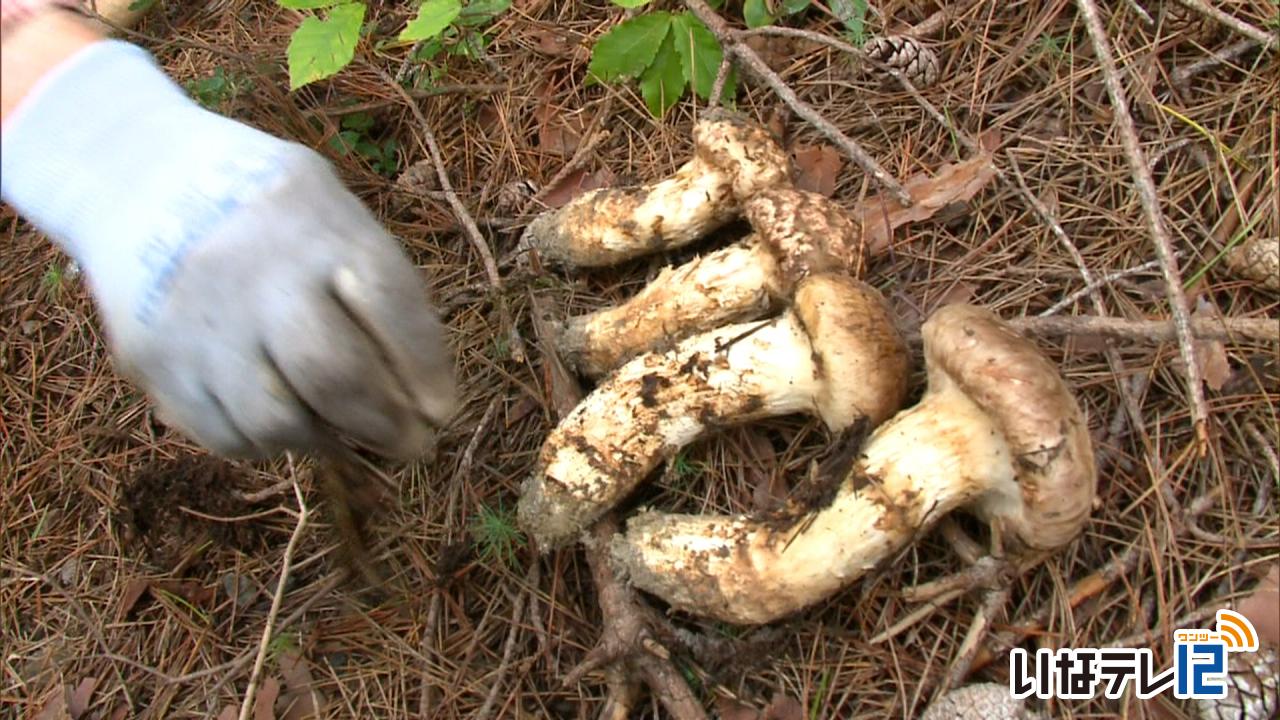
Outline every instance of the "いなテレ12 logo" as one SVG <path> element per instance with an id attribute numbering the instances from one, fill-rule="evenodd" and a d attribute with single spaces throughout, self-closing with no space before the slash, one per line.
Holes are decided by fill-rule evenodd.
<path id="1" fill-rule="evenodd" d="M 1179 629 L 1173 633 L 1175 657 L 1173 666 L 1156 673 L 1151 650 L 1147 648 L 1065 648 L 1057 650 L 1039 649 L 1033 659 L 1025 649 L 1016 649 L 1010 652 L 1010 693 L 1016 698 L 1035 696 L 1042 699 L 1091 699 L 1101 690 L 1108 699 L 1120 699 L 1131 681 L 1136 696 L 1141 699 L 1151 698 L 1172 688 L 1176 697 L 1186 699 L 1210 699 L 1226 697 L 1227 688 L 1228 653 L 1253 652 L 1258 651 L 1258 634 L 1248 618 L 1232 610 L 1221 609 L 1217 611 L 1215 629 Z"/>

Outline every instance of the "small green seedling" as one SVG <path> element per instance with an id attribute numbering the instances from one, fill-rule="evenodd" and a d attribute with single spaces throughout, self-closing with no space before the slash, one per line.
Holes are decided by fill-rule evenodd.
<path id="1" fill-rule="evenodd" d="M 50 263 L 47 267 L 41 278 L 40 284 L 42 291 L 48 300 L 52 302 L 56 302 L 61 298 L 64 286 L 65 276 L 63 268 L 56 263 Z"/>
<path id="2" fill-rule="evenodd" d="M 672 462 L 671 469 L 673 474 L 680 479 L 686 479 L 694 477 L 700 474 L 704 469 L 702 464 L 698 462 L 690 460 L 686 452 L 682 451 L 676 455 Z"/>
<path id="3" fill-rule="evenodd" d="M 222 68 L 218 66 L 210 76 L 190 80 L 185 83 L 185 87 L 189 95 L 205 108 L 214 111 L 221 110 L 228 103 L 236 98 L 241 92 L 252 88 L 252 81 L 246 76 L 229 74 Z"/>
<path id="4" fill-rule="evenodd" d="M 339 134 L 331 139 L 330 144 L 334 151 L 344 156 L 353 153 L 367 160 L 376 172 L 389 177 L 396 174 L 400 166 L 399 144 L 392 137 L 380 143 L 372 139 L 369 134 L 374 124 L 374 118 L 367 113 L 359 112 L 344 116 Z"/>
<path id="5" fill-rule="evenodd" d="M 516 551 L 526 545 L 526 539 L 522 531 L 518 527 L 514 511 L 507 510 L 500 501 L 496 508 L 482 504 L 471 526 L 471 533 L 475 543 L 478 557 L 482 560 L 499 562 L 509 567 L 516 565 Z"/>

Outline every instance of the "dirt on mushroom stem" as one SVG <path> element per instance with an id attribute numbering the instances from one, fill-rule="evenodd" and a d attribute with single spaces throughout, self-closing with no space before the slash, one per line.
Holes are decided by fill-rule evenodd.
<path id="1" fill-rule="evenodd" d="M 864 416 L 878 423 L 901 404 L 907 361 L 905 347 L 890 319 L 884 301 L 874 289 L 840 275 L 808 277 L 797 291 L 795 307 L 774 320 L 732 325 L 685 340 L 669 352 L 644 354 L 627 363 L 579 404 L 548 436 L 541 451 L 538 468 L 525 484 L 520 503 L 520 522 L 547 550 L 568 541 L 623 498 L 650 474 L 660 461 L 710 430 L 770 416 L 804 412 L 817 415 L 834 431 L 845 429 Z"/>
<path id="2" fill-rule="evenodd" d="M 737 114 L 722 110 L 708 112 L 693 128 L 695 157 L 680 167 L 672 177 L 644 186 L 592 190 L 561 208 L 539 215 L 526 229 L 522 243 L 537 251 L 549 263 L 573 267 L 598 267 L 611 265 L 658 251 L 682 247 L 722 226 L 738 215 L 742 202 L 766 187 L 791 184 L 789 159 L 767 129 Z"/>
<path id="3" fill-rule="evenodd" d="M 737 244 L 700 257 L 678 267 L 665 269 L 639 293 L 618 306 L 566 320 L 559 338 L 560 350 L 577 371 L 594 378 L 605 374 L 631 357 L 728 323 L 755 319 L 788 301 L 800 280 L 811 275 L 832 272 L 861 277 L 865 249 L 860 231 L 843 208 L 822 195 L 788 187 L 772 187 L 758 191 L 743 203 L 743 211 L 755 232 Z"/>
<path id="4" fill-rule="evenodd" d="M 748 516 L 689 516 L 649 512 L 630 519 L 626 533 L 614 538 L 613 556 L 628 572 L 635 585 L 688 612 L 725 621 L 750 624 L 769 622 L 823 600 L 894 554 L 949 511 L 966 506 L 1028 546 L 1041 549 L 1058 547 L 1076 537 L 1089 513 L 1096 483 L 1096 468 L 1080 410 L 1054 368 L 1028 341 L 1012 333 L 985 310 L 967 306 L 949 306 L 935 313 L 924 328 L 930 387 L 918 405 L 902 412 L 875 431 L 831 504 L 787 527 Z"/>

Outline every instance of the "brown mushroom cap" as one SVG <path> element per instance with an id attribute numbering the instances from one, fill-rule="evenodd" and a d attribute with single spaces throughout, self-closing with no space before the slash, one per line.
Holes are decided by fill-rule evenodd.
<path id="1" fill-rule="evenodd" d="M 866 417 L 874 427 L 900 409 L 905 393 L 910 361 L 905 344 L 898 332 L 883 297 L 871 286 L 843 275 L 828 273 L 808 277 L 800 281 L 795 293 L 794 308 L 808 335 L 814 351 L 816 366 L 825 379 L 817 401 L 819 415 L 830 428 L 848 428 L 857 418 Z"/>
<path id="2" fill-rule="evenodd" d="M 865 247 L 860 230 L 845 210 L 832 200 L 820 194 L 788 187 L 774 187 L 760 191 L 745 203 L 744 213 L 757 235 L 775 253 L 785 277 L 794 282 L 810 274 L 829 272 L 845 272 L 859 277 L 863 269 Z"/>
<path id="3" fill-rule="evenodd" d="M 1056 548 L 1074 539 L 1089 516 L 1097 482 L 1092 446 L 1081 409 L 1054 366 L 1028 340 L 1008 329 L 988 310 L 966 305 L 952 305 L 937 310 L 922 327 L 931 393 L 952 383 L 988 413 L 1003 433 L 1010 450 L 1021 497 L 1020 504 L 997 494 L 979 499 L 974 509 L 992 522 L 999 522 L 1031 548 L 1044 549 Z"/>

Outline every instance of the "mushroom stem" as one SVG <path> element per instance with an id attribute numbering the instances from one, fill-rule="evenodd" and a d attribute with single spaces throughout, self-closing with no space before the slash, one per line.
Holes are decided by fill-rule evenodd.
<path id="1" fill-rule="evenodd" d="M 738 245 L 702 256 L 680 267 L 665 270 L 635 297 L 620 306 L 570 319 L 560 337 L 560 351 L 579 372 L 592 377 L 603 376 L 628 358 L 726 323 L 753 319 L 766 312 L 777 298 L 788 297 L 802 278 L 819 273 L 860 274 L 863 250 L 858 229 L 839 205 L 819 194 L 788 188 L 773 187 L 759 192 L 744 202 L 744 211 L 756 232 Z"/>
<path id="2" fill-rule="evenodd" d="M 731 325 L 684 340 L 669 352 L 642 354 L 623 366 L 565 417 L 543 443 L 537 470 L 524 487 L 519 508 L 519 521 L 547 550 L 570 540 L 644 481 L 659 462 L 712 429 L 778 415 L 806 412 L 819 416 L 834 431 L 845 429 L 864 416 L 876 424 L 892 413 L 901 402 L 908 358 L 880 295 L 874 289 L 842 276 L 813 276 L 797 287 L 794 307 L 774 320 Z"/>
<path id="3" fill-rule="evenodd" d="M 769 622 L 828 597 L 907 545 L 924 529 L 953 510 L 989 492 L 1017 492 L 1008 445 L 990 417 L 964 394 L 949 388 L 930 392 L 920 404 L 896 416 L 873 434 L 858 464 L 842 484 L 832 503 L 794 524 L 736 516 L 674 515 L 648 511 L 629 520 L 626 534 L 615 536 L 613 551 L 617 560 L 628 569 L 633 583 L 683 610 L 729 622 L 752 624 Z"/>
<path id="4" fill-rule="evenodd" d="M 639 293 L 621 305 L 566 320 L 557 342 L 563 357 L 576 371 L 589 377 L 600 377 L 637 355 L 683 339 L 693 332 L 756 318 L 766 313 L 782 293 L 782 283 L 777 264 L 769 250 L 750 239 L 700 257 L 677 268 L 666 268 Z"/>
<path id="5" fill-rule="evenodd" d="M 790 184 L 789 159 L 767 129 L 736 114 L 725 111 L 708 112 L 693 128 L 695 155 L 671 177 L 653 184 L 634 187 L 601 189 L 584 194 L 563 207 L 541 215 L 529 224 L 521 244 L 537 249 L 542 257 L 552 263 L 577 267 L 602 267 L 661 250 L 681 247 L 723 225 L 737 215 L 743 201 L 765 187 Z"/>
<path id="6" fill-rule="evenodd" d="M 626 535 L 616 537 L 611 550 L 637 586 L 664 598 L 677 608 L 735 623 L 765 623 L 823 599 L 892 555 L 938 519 L 959 506 L 966 506 L 1011 537 L 1034 549 L 1053 549 L 1073 540 L 1087 520 L 1096 489 L 1096 468 L 1086 423 L 1076 401 L 1052 364 L 1030 343 L 983 309 L 957 304 L 937 310 L 922 328 L 929 387 L 920 403 L 877 429 L 830 503 L 800 518 L 778 519 L 644 514 L 630 521 Z"/>

